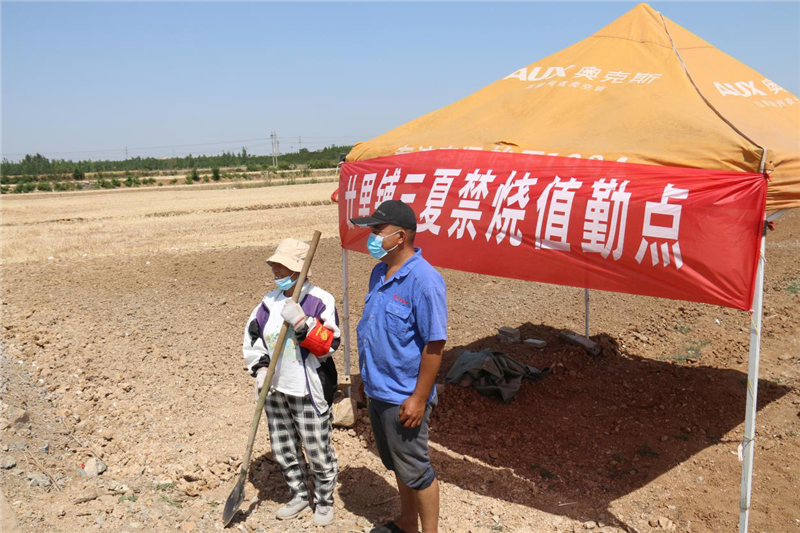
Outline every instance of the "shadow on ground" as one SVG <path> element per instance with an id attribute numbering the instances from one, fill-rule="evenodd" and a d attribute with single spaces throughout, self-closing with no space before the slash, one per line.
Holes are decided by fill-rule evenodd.
<path id="1" fill-rule="evenodd" d="M 555 328 L 527 323 L 520 326 L 522 337 L 547 340 L 548 346 L 541 351 L 521 344 L 500 344 L 493 336 L 446 351 L 438 381 L 443 383 L 445 375 L 461 351 L 487 348 L 506 352 L 518 360 L 539 368 L 550 367 L 554 372 L 542 380 L 523 382 L 520 392 L 507 405 L 497 397 L 484 397 L 471 388 L 446 385 L 431 421 L 432 460 L 442 480 L 477 493 L 579 520 L 606 510 L 611 502 L 640 488 L 708 447 L 721 442 L 722 437 L 745 420 L 746 375 L 735 370 L 703 366 L 700 350 L 670 354 L 663 360 L 648 359 L 621 349 L 614 338 L 603 334 L 591 338 L 604 349 L 601 356 L 593 357 L 581 349 L 560 343 Z M 788 393 L 790 389 L 766 380 L 759 380 L 758 410 Z M 613 515 L 606 523 L 627 529 L 626 524 L 614 523 Z M 450 455 L 449 450 L 465 457 Z"/>
<path id="2" fill-rule="evenodd" d="M 539 368 L 551 367 L 552 373 L 540 381 L 524 381 L 519 393 L 508 403 L 456 385 L 446 385 L 431 419 L 431 457 L 440 479 L 464 490 L 578 520 L 602 515 L 606 524 L 631 531 L 608 510 L 611 502 L 639 489 L 709 447 L 722 442 L 722 437 L 744 421 L 746 375 L 739 371 L 702 365 L 701 350 L 670 354 L 662 360 L 648 359 L 620 348 L 615 338 L 603 334 L 592 337 L 604 350 L 594 358 L 581 349 L 561 343 L 555 328 L 527 323 L 520 326 L 523 338 L 545 339 L 549 345 L 540 351 L 522 344 L 507 345 L 489 337 L 445 351 L 438 382 L 443 384 L 445 375 L 462 350 L 490 349 L 505 352 L 518 360 Z M 365 467 L 350 467 L 339 473 L 339 494 L 347 510 L 376 524 L 392 516 L 399 505 L 396 488 L 381 477 L 385 472 L 373 472 Z M 281 504 L 289 499 L 288 489 L 269 454 L 255 458 L 249 475 L 261 502 Z M 788 393 L 790 389 L 762 379 L 759 384 L 759 410 Z M 358 432 L 371 431 L 359 423 Z M 378 454 L 370 439 L 369 451 Z"/>

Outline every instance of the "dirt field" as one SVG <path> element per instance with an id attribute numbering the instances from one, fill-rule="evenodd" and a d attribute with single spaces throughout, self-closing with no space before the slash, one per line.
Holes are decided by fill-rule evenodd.
<path id="1" fill-rule="evenodd" d="M 340 252 L 336 236 L 336 206 L 328 202 L 331 183 L 246 190 L 107 193 L 86 196 L 44 195 L 2 198 L 2 283 L 1 488 L 23 531 L 220 531 L 222 509 L 244 450 L 255 400 L 239 347 L 244 320 L 271 285 L 264 262 L 269 246 L 287 235 L 308 238 L 315 227 L 326 235 L 315 260 L 314 281 L 341 298 Z M 749 322 L 748 314 L 697 304 L 593 291 L 591 334 L 605 349 L 596 359 L 557 340 L 559 329 L 583 329 L 583 290 L 443 271 L 449 289 L 450 335 L 440 382 L 461 349 L 486 347 L 505 351 L 533 366 L 554 369 L 543 381 L 527 382 L 509 405 L 461 387 L 446 385 L 432 420 L 431 454 L 441 482 L 441 529 L 446 532 L 735 531 L 737 522 L 741 468 L 736 453 L 743 434 Z M 800 531 L 800 265 L 800 212 L 793 211 L 769 237 L 751 532 Z M 340 471 L 336 499 L 336 522 L 327 531 L 361 532 L 394 516 L 399 507 L 393 480 L 379 463 L 363 409 L 356 429 L 333 431 Z M 289 496 L 271 454 L 263 418 L 244 503 L 232 530 L 277 532 L 313 530 L 309 519 L 278 523 L 272 514 Z M 357 323 L 372 259 L 353 254 L 351 323 Z M 498 343 L 493 336 L 500 325 L 521 327 L 523 334 L 549 341 L 545 350 Z M 81 475 L 98 456 L 108 469 L 96 478 Z"/>
<path id="2" fill-rule="evenodd" d="M 161 190 L 153 189 L 22 195 L 7 195 L 2 198 L 2 222 L 0 236 L 3 242 L 0 260 L 4 264 L 43 260 L 60 261 L 108 255 L 129 255 L 269 244 L 303 230 L 310 234 L 313 226 L 328 235 L 338 232 L 335 208 L 331 207 L 330 195 L 336 184 L 324 183 L 244 189 Z M 281 209 L 277 216 L 263 216 L 265 211 L 290 207 L 294 209 Z"/>

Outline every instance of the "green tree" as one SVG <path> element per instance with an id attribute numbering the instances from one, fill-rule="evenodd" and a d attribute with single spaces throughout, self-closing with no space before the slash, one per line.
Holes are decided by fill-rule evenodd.
<path id="1" fill-rule="evenodd" d="M 252 155 L 243 147 L 240 153 L 228 152 L 212 156 L 194 156 L 190 154 L 184 157 L 165 159 L 135 157 L 124 160 L 89 160 L 75 161 L 60 159 L 49 159 L 41 154 L 27 155 L 18 161 L 3 159 L 0 163 L 0 175 L 4 177 L 28 175 L 39 176 L 56 176 L 48 179 L 62 180 L 71 175 L 78 182 L 78 174 L 95 173 L 101 172 L 174 170 L 198 168 L 229 167 L 252 164 L 254 168 L 268 168 L 272 163 L 272 157 L 267 155 Z M 340 155 L 349 151 L 352 147 L 332 145 L 315 151 L 304 148 L 295 153 L 284 154 L 279 157 L 279 163 L 294 165 L 307 165 L 314 160 L 324 168 L 333 168 L 339 160 Z M 4 180 L 8 185 L 14 182 Z"/>

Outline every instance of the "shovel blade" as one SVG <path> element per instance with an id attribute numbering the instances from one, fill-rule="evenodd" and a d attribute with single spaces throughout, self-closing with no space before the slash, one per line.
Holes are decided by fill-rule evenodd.
<path id="1" fill-rule="evenodd" d="M 227 527 L 232 520 L 244 499 L 244 487 L 246 479 L 246 472 L 242 472 L 234 488 L 230 494 L 225 504 L 223 511 L 223 518 L 224 526 Z"/>

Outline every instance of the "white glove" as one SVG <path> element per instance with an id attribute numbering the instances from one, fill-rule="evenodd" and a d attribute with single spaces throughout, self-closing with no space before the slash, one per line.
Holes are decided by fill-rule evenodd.
<path id="1" fill-rule="evenodd" d="M 261 390 L 264 385 L 268 371 L 268 368 L 264 367 L 260 367 L 257 371 L 255 378 L 254 385 L 254 391 L 257 398 L 259 397 Z"/>
<path id="2" fill-rule="evenodd" d="M 297 303 L 290 299 L 287 299 L 281 311 L 281 315 L 285 322 L 286 322 L 296 330 L 303 327 L 307 318 L 301 307 Z"/>

